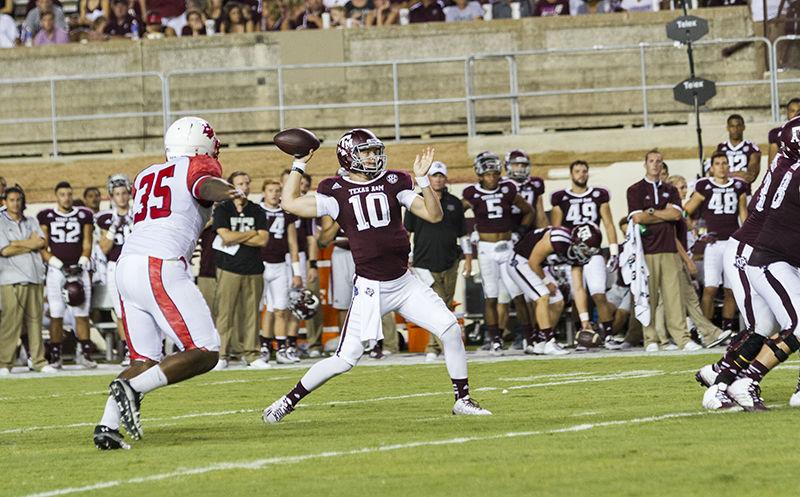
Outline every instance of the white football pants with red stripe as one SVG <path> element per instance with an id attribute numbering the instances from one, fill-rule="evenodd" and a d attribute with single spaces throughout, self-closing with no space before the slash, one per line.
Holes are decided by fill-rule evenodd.
<path id="1" fill-rule="evenodd" d="M 120 298 L 121 315 L 132 360 L 147 359 L 159 362 L 162 358 L 162 338 L 167 337 L 182 350 L 201 349 L 213 351 L 219 350 L 220 340 L 207 305 L 193 279 L 184 260 L 164 260 L 153 257 L 128 255 L 117 261 L 115 279 Z"/>

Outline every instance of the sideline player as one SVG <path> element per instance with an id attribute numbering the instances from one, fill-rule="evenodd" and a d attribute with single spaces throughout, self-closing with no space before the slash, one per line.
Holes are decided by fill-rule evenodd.
<path id="1" fill-rule="evenodd" d="M 772 165 L 775 156 L 778 154 L 780 146 L 780 132 L 783 124 L 771 129 L 768 133 L 768 164 Z M 800 114 L 800 98 L 795 97 L 789 100 L 786 105 L 786 121 L 788 121 Z"/>
<path id="2" fill-rule="evenodd" d="M 114 317 L 116 321 L 118 334 L 125 347 L 122 365 L 127 366 L 130 362 L 130 354 L 125 341 L 125 335 L 121 317 L 122 313 L 115 278 L 116 264 L 121 253 L 122 247 L 133 226 L 133 216 L 130 210 L 130 179 L 121 173 L 109 177 L 107 184 L 108 191 L 111 198 L 111 209 L 97 213 L 95 222 L 100 231 L 98 244 L 107 261 L 106 268 L 106 290 L 111 297 L 113 303 Z"/>
<path id="3" fill-rule="evenodd" d="M 63 322 L 67 304 L 62 290 L 67 282 L 67 273 L 73 273 L 82 285 L 84 296 L 82 303 L 70 307 L 75 319 L 75 333 L 81 347 L 81 354 L 76 357 L 76 362 L 87 368 L 96 368 L 96 363 L 90 358 L 91 346 L 89 324 L 89 311 L 91 299 L 91 285 L 89 271 L 91 263 L 90 259 L 93 245 L 94 215 L 90 209 L 74 206 L 73 189 L 68 182 L 62 181 L 57 184 L 54 190 L 57 200 L 56 209 L 45 209 L 38 214 L 38 220 L 47 241 L 47 247 L 42 253 L 44 261 L 48 266 L 46 281 L 46 294 L 50 316 L 51 366 L 60 369 L 63 363 L 62 358 Z"/>
<path id="4" fill-rule="evenodd" d="M 610 257 L 607 264 L 602 254 L 596 253 L 582 269 L 583 282 L 597 308 L 599 319 L 601 338 L 611 347 L 616 347 L 611 339 L 614 317 L 613 307 L 609 305 L 606 295 L 607 272 L 614 272 L 619 266 L 619 247 L 616 229 L 610 206 L 610 194 L 605 188 L 587 187 L 589 176 L 589 164 L 582 160 L 576 160 L 570 164 L 571 187 L 554 192 L 551 197 L 551 225 L 556 226 L 563 226 L 571 230 L 578 226 L 590 224 L 597 226 L 602 222 L 609 240 L 609 249 Z M 577 290 L 573 287 L 573 295 L 578 299 Z"/>
<path id="5" fill-rule="evenodd" d="M 452 412 L 459 415 L 490 415 L 489 411 L 482 408 L 470 397 L 465 349 L 461 337 L 461 329 L 454 315 L 436 294 L 408 270 L 409 238 L 402 224 L 401 205 L 422 219 L 435 223 L 442 219 L 441 205 L 431 188 L 427 173 L 433 161 L 434 150 L 428 147 L 414 162 L 413 171 L 422 190 L 422 196 L 416 195 L 410 174 L 401 171 L 385 169 L 386 157 L 383 143 L 368 129 L 352 129 L 341 138 L 337 146 L 337 155 L 341 166 L 349 170 L 349 176 L 328 178 L 320 183 L 315 194 L 300 196 L 299 183 L 311 154 L 295 161 L 282 198 L 282 205 L 288 211 L 300 217 L 331 216 L 342 227 L 349 239 L 356 267 L 353 298 L 335 354 L 313 365 L 291 391 L 274 402 L 263 411 L 263 420 L 268 423 L 277 423 L 294 410 L 300 400 L 330 379 L 351 369 L 363 355 L 365 342 L 373 343 L 382 338 L 381 316 L 390 311 L 398 311 L 405 319 L 436 334 L 443 344 L 446 366 L 451 378 L 456 399 Z"/>
<path id="6" fill-rule="evenodd" d="M 724 301 L 722 311 L 722 328 L 729 337 L 734 325 L 736 306 L 729 279 L 723 278 L 724 264 L 724 254 L 729 239 L 747 219 L 747 194 L 750 186 L 741 179 L 730 177 L 729 156 L 718 150 L 711 157 L 710 177 L 701 178 L 696 182 L 694 192 L 684 206 L 685 213 L 690 216 L 698 212 L 706 224 L 707 233 L 705 237 L 707 241 L 703 257 L 704 273 L 704 287 L 701 302 L 704 315 L 709 320 L 713 319 L 714 309 L 714 301 L 720 285 L 724 285 Z"/>
<path id="7" fill-rule="evenodd" d="M 738 114 L 731 114 L 727 120 L 727 130 L 729 134 L 729 139 L 719 144 L 717 148 L 717 152 L 721 152 L 727 155 L 731 176 L 738 178 L 745 182 L 748 187 L 747 194 L 750 195 L 750 190 L 749 185 L 757 179 L 760 172 L 760 163 L 762 154 L 758 146 L 754 143 L 743 138 L 745 127 L 744 118 Z"/>
<path id="8" fill-rule="evenodd" d="M 124 246 L 116 268 L 116 282 L 119 293 L 122 318 L 132 362 L 110 385 L 110 392 L 101 421 L 95 428 L 94 443 L 101 450 L 130 448 L 118 430 L 120 423 L 134 439 L 141 439 L 142 433 L 139 413 L 142 396 L 158 388 L 185 380 L 213 369 L 218 360 L 219 338 L 208 308 L 189 271 L 188 263 L 196 246 L 199 235 L 209 218 L 213 202 L 242 198 L 244 194 L 222 179 L 222 168 L 217 159 L 220 143 L 209 123 L 197 117 L 184 117 L 172 124 L 165 134 L 166 162 L 149 166 L 138 174 L 133 183 L 134 200 L 133 205 L 134 227 Z M 180 351 L 165 358 L 162 354 L 162 334 L 174 342 Z"/>
<path id="9" fill-rule="evenodd" d="M 466 187 L 462 193 L 462 201 L 465 211 L 472 208 L 475 219 L 475 229 L 478 234 L 478 258 L 485 301 L 485 312 L 484 319 L 492 342 L 490 350 L 492 354 L 503 354 L 503 346 L 501 334 L 499 327 L 498 300 L 501 291 L 505 290 L 502 279 L 501 265 L 506 263 L 513 248 L 512 239 L 512 231 L 521 236 L 528 232 L 534 220 L 534 213 L 529 203 L 518 193 L 516 185 L 509 181 L 501 181 L 500 177 L 502 166 L 498 156 L 486 150 L 476 156 L 473 166 L 479 182 Z M 523 214 L 519 225 L 514 226 L 511 210 L 515 205 Z M 471 275 L 472 255 L 465 252 L 465 275 Z"/>

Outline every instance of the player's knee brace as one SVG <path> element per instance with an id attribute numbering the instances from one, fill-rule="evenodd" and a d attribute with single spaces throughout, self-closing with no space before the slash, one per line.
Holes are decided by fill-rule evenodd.
<path id="1" fill-rule="evenodd" d="M 738 346 L 738 358 L 743 359 L 748 364 L 752 362 L 758 354 L 767 338 L 755 333 L 749 332 L 747 336 Z"/>
<path id="2" fill-rule="evenodd" d="M 800 349 L 800 340 L 793 334 L 793 330 L 783 330 L 775 341 L 771 339 L 767 341 L 767 346 L 772 350 L 779 362 L 785 362 L 792 353 Z M 788 352 L 784 351 L 780 346 L 781 343 L 785 345 L 789 350 Z"/>

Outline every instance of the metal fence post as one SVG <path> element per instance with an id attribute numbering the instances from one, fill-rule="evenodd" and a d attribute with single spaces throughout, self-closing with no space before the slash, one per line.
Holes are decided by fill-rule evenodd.
<path id="1" fill-rule="evenodd" d="M 400 130 L 400 117 L 399 94 L 398 67 L 397 62 L 392 62 L 392 73 L 393 95 L 394 118 L 395 140 L 399 142 L 401 137 Z"/>
<path id="2" fill-rule="evenodd" d="M 464 60 L 465 64 L 464 68 L 465 74 L 465 92 L 466 116 L 467 120 L 468 136 L 471 137 L 476 135 L 476 123 L 474 102 L 472 98 L 473 90 L 473 77 L 472 70 L 474 61 L 472 55 Z"/>
<path id="3" fill-rule="evenodd" d="M 165 136 L 168 128 L 171 124 L 170 119 L 170 107 L 171 103 L 170 96 L 170 83 L 169 85 L 170 72 L 165 75 L 159 75 L 162 83 L 162 104 L 163 126 Z"/>
<path id="4" fill-rule="evenodd" d="M 51 114 L 51 128 L 53 151 L 53 157 L 58 157 L 57 129 L 57 110 L 56 106 L 55 85 L 55 80 L 51 78 L 50 83 Z"/>
<path id="5" fill-rule="evenodd" d="M 518 92 L 517 67 L 515 55 L 510 55 L 505 57 L 509 65 L 509 84 L 511 100 L 511 130 L 512 134 L 519 134 L 520 122 Z"/>
<path id="6" fill-rule="evenodd" d="M 283 78 L 283 73 L 282 66 L 278 65 L 277 68 L 278 97 L 279 115 L 279 129 L 283 130 L 285 126 L 285 114 Z"/>
<path id="7" fill-rule="evenodd" d="M 777 52 L 779 43 L 783 41 L 786 37 L 778 37 L 772 45 L 770 57 L 771 69 L 771 83 L 773 86 L 773 102 L 772 115 L 773 121 L 778 122 L 780 121 L 780 98 L 777 73 L 778 69 Z"/>
<path id="8" fill-rule="evenodd" d="M 640 58 L 641 78 L 642 106 L 643 104 L 643 125 L 646 129 L 650 127 L 649 120 L 649 114 L 647 94 L 647 78 L 646 71 L 645 48 L 646 44 L 642 42 L 639 45 Z"/>

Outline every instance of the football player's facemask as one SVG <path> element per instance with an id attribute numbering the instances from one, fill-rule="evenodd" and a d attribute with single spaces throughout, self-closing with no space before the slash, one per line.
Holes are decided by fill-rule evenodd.
<path id="1" fill-rule="evenodd" d="M 511 150 L 506 156 L 505 161 L 505 165 L 508 177 L 517 181 L 523 181 L 530 177 L 531 163 L 528 156 L 520 150 Z"/>
<path id="2" fill-rule="evenodd" d="M 568 251 L 568 256 L 580 264 L 584 264 L 588 263 L 589 259 L 600 252 L 601 236 L 600 229 L 595 225 L 590 223 L 584 225 L 576 226 L 573 230 L 571 236 L 571 245 Z"/>
<path id="3" fill-rule="evenodd" d="M 132 191 L 131 190 L 131 185 L 130 181 L 128 177 L 122 174 L 116 174 L 109 177 L 107 183 L 107 187 L 109 195 L 113 195 L 113 190 L 117 187 L 125 187 L 128 192 Z"/>
<path id="4" fill-rule="evenodd" d="M 354 171 L 365 175 L 370 178 L 374 177 L 384 170 L 387 160 L 383 143 L 378 140 L 369 140 L 368 142 L 355 146 L 351 159 L 350 171 Z"/>
<path id="5" fill-rule="evenodd" d="M 474 161 L 473 166 L 475 171 L 478 176 L 482 176 L 488 172 L 494 171 L 500 174 L 502 170 L 502 166 L 499 157 L 495 154 L 486 150 L 477 155 Z"/>

